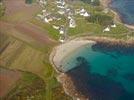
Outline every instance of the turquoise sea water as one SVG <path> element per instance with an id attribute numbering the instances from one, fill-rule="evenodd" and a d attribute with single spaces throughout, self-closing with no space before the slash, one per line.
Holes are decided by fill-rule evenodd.
<path id="1" fill-rule="evenodd" d="M 67 74 L 71 77 L 74 82 L 76 89 L 88 97 L 93 98 L 90 100 L 134 100 L 134 47 L 130 47 L 128 48 L 121 46 L 111 46 L 108 44 L 98 44 L 92 45 L 90 44 L 78 49 L 72 54 L 64 59 L 63 64 L 63 70 L 65 70 Z M 68 71 L 66 70 L 69 69 Z M 71 71 L 70 69 L 71 67 Z"/>
<path id="2" fill-rule="evenodd" d="M 117 13 L 118 11 L 120 15 L 122 20 L 124 23 L 134 25 L 134 0 L 112 0 L 111 7 L 117 11 Z"/>

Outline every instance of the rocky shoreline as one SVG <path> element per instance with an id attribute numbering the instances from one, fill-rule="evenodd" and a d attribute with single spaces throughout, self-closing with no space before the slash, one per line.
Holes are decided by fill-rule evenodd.
<path id="1" fill-rule="evenodd" d="M 51 65 L 52 64 L 54 68 L 57 72 L 59 74 L 57 78 L 57 79 L 62 85 L 67 95 L 71 96 L 74 100 L 76 99 L 83 100 L 89 100 L 87 99 L 91 100 L 85 96 L 78 91 L 77 90 L 70 76 L 69 77 L 67 73 L 66 75 L 66 71 L 65 73 L 59 70 L 54 61 L 53 60 L 54 57 L 56 52 L 56 48 L 55 47 L 50 56 Z M 98 44 L 102 44 L 102 46 L 106 45 L 107 43 L 108 48 L 111 47 L 115 46 L 118 47 L 133 48 L 134 51 L 134 41 L 132 40 L 124 41 L 126 40 L 116 39 L 104 37 L 99 37 L 85 36 L 86 37 L 81 37 L 75 38 L 75 40 L 88 41 L 88 40 L 91 41 L 95 41 L 97 45 Z M 69 40 L 68 42 L 72 41 L 73 40 Z M 76 47 L 75 51 L 77 49 Z M 82 44 L 81 46 L 83 46 Z M 59 50 L 58 48 L 57 50 Z"/>
<path id="2" fill-rule="evenodd" d="M 114 17 L 115 22 L 120 23 L 122 23 L 127 27 L 130 29 L 134 30 L 134 25 L 130 25 L 123 23 L 122 19 L 120 13 L 119 15 L 118 11 L 115 10 L 117 9 L 112 9 L 110 6 L 110 5 L 112 1 L 113 0 L 100 0 L 101 5 L 105 8 L 109 8 L 111 11 L 112 12 L 113 12 L 115 16 Z"/>

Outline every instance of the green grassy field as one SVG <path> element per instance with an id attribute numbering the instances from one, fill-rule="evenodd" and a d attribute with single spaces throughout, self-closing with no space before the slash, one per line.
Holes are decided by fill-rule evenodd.
<path id="1" fill-rule="evenodd" d="M 48 30 L 47 31 L 50 37 L 56 40 L 58 40 L 59 36 L 60 36 L 58 30 L 54 29 L 52 26 L 52 25 L 45 23 L 44 23 L 41 21 L 36 19 L 32 19 L 30 22 L 33 24 L 37 25 L 43 29 L 44 29 L 44 31 Z"/>
<path id="2" fill-rule="evenodd" d="M 34 99 L 38 100 L 40 97 L 40 99 L 44 99 L 45 98 L 46 86 L 45 82 L 40 78 L 34 74 L 27 72 L 21 72 L 22 74 L 22 78 L 17 82 L 15 86 L 8 94 L 5 98 L 5 100 L 25 100 L 29 98 L 31 98 L 32 100 L 36 100 Z"/>

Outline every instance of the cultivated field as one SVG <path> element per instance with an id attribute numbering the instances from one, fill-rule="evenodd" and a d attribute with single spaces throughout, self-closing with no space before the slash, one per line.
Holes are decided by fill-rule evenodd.
<path id="1" fill-rule="evenodd" d="M 2 17 L 0 21 L 0 65 L 4 68 L 15 70 L 20 70 L 12 74 L 16 76 L 18 73 L 18 77 L 15 77 L 11 82 L 11 77 L 7 77 L 7 82 L 10 82 L 4 87 L 8 88 L 4 88 L 6 92 L 3 93 L 5 100 L 25 100 L 31 98 L 29 99 L 38 100 L 59 100 L 59 98 L 62 98 L 62 100 L 66 100 L 70 99 L 64 92 L 61 86 L 57 81 L 55 77 L 57 75 L 56 74 L 49 62 L 49 55 L 52 49 L 57 43 L 54 39 L 50 38 L 48 31 L 41 27 L 30 22 L 41 9 L 36 3 L 30 4 L 31 5 L 25 4 L 25 0 L 4 0 L 4 5 L 5 3 L 6 9 L 5 16 Z M 4 81 L 2 74 L 4 73 L 0 72 L 0 81 Z M 11 76 L 9 72 L 5 69 L 6 76 Z M 20 71 L 25 71 L 19 75 Z M 37 77 L 41 78 L 39 82 Z M 34 73 L 32 74 L 27 74 L 27 72 L 30 73 Z M 2 88 L 0 88 L 0 91 L 2 91 Z M 8 86 L 7 87 L 8 84 L 12 84 Z M 56 94 L 58 96 L 55 98 Z M 39 92 L 37 92 L 38 90 L 39 88 Z"/>

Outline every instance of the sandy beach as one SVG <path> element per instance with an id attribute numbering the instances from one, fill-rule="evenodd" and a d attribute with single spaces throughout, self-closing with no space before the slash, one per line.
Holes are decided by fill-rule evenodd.
<path id="1" fill-rule="evenodd" d="M 70 77 L 61 70 L 60 71 L 60 67 L 59 69 L 61 63 L 64 58 L 65 57 L 69 55 L 76 50 L 82 46 L 89 44 L 95 44 L 96 42 L 91 40 L 87 40 L 84 38 L 74 38 L 76 39 L 69 40 L 63 44 L 59 45 L 60 46 L 55 47 L 50 55 L 50 61 L 57 73 L 59 73 L 57 77 L 57 80 L 61 83 L 66 94 L 70 96 L 74 99 L 82 100 L 86 100 L 86 97 L 82 95 L 75 89 L 75 84 L 74 86 L 73 82 Z"/>
<path id="2" fill-rule="evenodd" d="M 56 66 L 58 70 L 62 72 L 60 69 L 61 63 L 64 58 L 71 53 L 82 46 L 87 45 L 85 44 L 96 43 L 94 41 L 90 40 L 85 40 L 78 38 L 77 39 L 71 40 L 54 48 L 55 49 L 54 52 L 52 61 L 53 61 L 55 66 Z"/>
<path id="3" fill-rule="evenodd" d="M 70 77 L 61 70 L 60 70 L 59 66 L 60 68 L 61 63 L 64 58 L 65 57 L 67 56 L 82 46 L 89 44 L 93 44 L 97 42 L 91 40 L 87 40 L 84 38 L 74 38 L 76 39 L 69 40 L 66 42 L 54 48 L 51 54 L 50 55 L 50 59 L 49 57 L 51 64 L 52 64 L 54 69 L 55 69 L 57 73 L 59 73 L 57 77 L 57 79 L 62 85 L 66 94 L 70 96 L 74 99 L 82 100 L 86 100 L 86 97 L 85 97 L 76 91 L 75 86 L 73 83 L 73 82 Z"/>
<path id="4" fill-rule="evenodd" d="M 112 45 L 121 45 L 129 47 L 127 46 L 133 46 L 134 44 L 134 39 L 132 38 L 126 41 L 127 40 L 117 39 L 105 37 L 90 36 L 86 36 L 84 37 L 78 37 L 71 39 L 64 43 L 55 47 L 52 51 L 50 55 L 50 61 L 53 66 L 56 70 L 56 71 L 60 73 L 62 72 L 63 73 L 67 71 L 63 70 L 65 71 L 60 70 L 60 67 L 63 60 L 65 58 L 75 51 L 76 50 L 83 46 L 88 44 L 103 43 L 108 43 Z"/>

